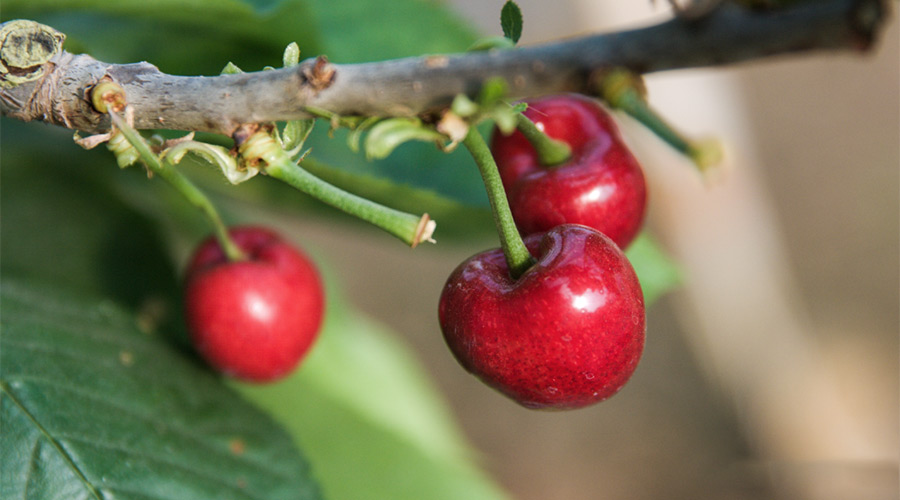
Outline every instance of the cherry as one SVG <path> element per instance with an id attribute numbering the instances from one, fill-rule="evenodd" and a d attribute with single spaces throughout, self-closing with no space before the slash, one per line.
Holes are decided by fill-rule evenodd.
<path id="1" fill-rule="evenodd" d="M 214 368 L 237 378 L 257 382 L 273 381 L 289 374 L 308 351 L 318 335 L 322 321 L 324 305 L 323 287 L 315 266 L 304 254 L 284 241 L 277 233 L 258 227 L 242 227 L 229 230 L 232 240 L 247 256 L 245 260 L 229 261 L 214 237 L 204 241 L 196 250 L 186 271 L 185 312 L 187 325 L 195 348 Z"/>
<path id="2" fill-rule="evenodd" d="M 635 369 L 644 346 L 645 322 L 643 296 L 638 280 L 629 262 L 620 249 L 606 235 L 584 226 L 563 224 L 542 235 L 529 235 L 524 241 L 537 262 L 516 279 L 511 278 L 503 253 L 498 248 L 472 256 L 455 269 L 444 286 L 439 304 L 439 321 L 447 344 L 461 365 L 487 384 L 528 408 L 573 409 L 599 402 L 615 394 L 627 381 Z"/>
<path id="3" fill-rule="evenodd" d="M 584 96 L 570 94 L 531 100 L 524 114 L 550 137 L 567 143 L 573 151 L 569 160 L 556 166 L 542 166 L 532 144 L 518 131 L 506 136 L 495 130 L 491 146 L 517 226 L 524 235 L 544 231 L 565 223 L 583 224 L 594 228 L 610 237 L 620 248 L 625 248 L 639 232 L 643 221 L 646 203 L 646 186 L 641 168 L 622 140 L 613 119 L 596 101 Z"/>

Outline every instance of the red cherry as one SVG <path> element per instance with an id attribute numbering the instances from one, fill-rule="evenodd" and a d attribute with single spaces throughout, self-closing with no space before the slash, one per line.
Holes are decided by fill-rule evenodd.
<path id="1" fill-rule="evenodd" d="M 646 189 L 644 177 L 639 164 L 622 141 L 617 128 L 609 114 L 593 100 L 584 96 L 571 94 L 541 98 L 529 102 L 524 114 L 549 136 L 567 143 L 573 149 L 570 159 L 562 164 L 550 167 L 542 166 L 532 144 L 518 131 L 506 136 L 495 130 L 491 148 L 500 172 L 514 218 L 520 231 L 524 234 L 546 231 L 560 224 L 570 223 L 588 225 L 607 235 L 621 248 L 625 248 L 639 232 L 643 222 L 646 203 Z"/>
<path id="2" fill-rule="evenodd" d="M 563 224 L 542 235 L 531 235 L 524 240 L 537 262 L 517 279 L 511 278 L 503 253 L 497 248 L 471 257 L 454 270 L 443 289 L 439 305 L 439 321 L 448 346 L 462 366 L 486 383 L 528 408 L 569 409 L 587 406 L 612 396 L 626 383 L 635 369 L 644 345 L 645 317 L 642 291 L 632 267 L 620 249 L 606 236 L 590 228 Z"/>
<path id="3" fill-rule="evenodd" d="M 322 322 L 324 303 L 323 287 L 316 268 L 309 258 L 283 240 L 274 232 L 258 227 L 232 228 L 229 233 L 235 243 L 248 257 L 244 261 L 229 261 L 216 240 L 212 238 L 206 240 L 196 249 L 186 272 L 185 312 L 187 325 L 195 348 L 215 368 L 233 377 L 256 382 L 273 381 L 287 375 L 307 353 L 317 336 Z"/>

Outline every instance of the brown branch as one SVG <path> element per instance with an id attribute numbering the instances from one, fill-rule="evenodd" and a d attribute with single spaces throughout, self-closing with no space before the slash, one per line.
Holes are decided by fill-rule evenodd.
<path id="1" fill-rule="evenodd" d="M 92 109 L 85 92 L 104 77 L 121 84 L 135 113 L 135 126 L 144 129 L 158 128 L 217 132 L 229 135 L 242 123 L 279 121 L 309 117 L 304 108 L 311 106 L 343 115 L 390 116 L 423 114 L 445 108 L 458 93 L 475 94 L 486 80 L 500 76 L 509 83 L 511 99 L 567 91 L 594 93 L 598 73 L 611 67 L 624 67 L 639 73 L 728 64 L 793 53 L 836 50 L 868 50 L 887 16 L 883 0 L 829 0 L 806 2 L 785 10 L 751 11 L 728 2 L 697 19 L 677 18 L 652 27 L 573 39 L 524 48 L 443 56 L 428 56 L 360 64 L 332 64 L 321 58 L 306 61 L 291 69 L 211 77 L 189 77 L 166 75 L 148 63 L 117 65 L 104 63 L 85 55 L 58 54 L 48 62 L 42 78 L 12 86 L 0 86 L 3 115 L 26 121 L 39 120 L 88 132 L 100 132 L 109 129 L 108 119 Z"/>

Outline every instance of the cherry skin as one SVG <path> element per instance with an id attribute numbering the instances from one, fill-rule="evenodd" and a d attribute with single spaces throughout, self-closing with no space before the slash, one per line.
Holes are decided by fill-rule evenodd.
<path id="1" fill-rule="evenodd" d="M 635 237 L 642 226 L 646 204 L 646 184 L 641 167 L 623 142 L 611 117 L 597 102 L 584 96 L 569 94 L 532 100 L 524 114 L 550 137 L 567 143 L 572 149 L 571 157 L 564 163 L 549 167 L 541 165 L 536 150 L 518 130 L 507 136 L 495 131 L 491 145 L 515 221 L 522 234 L 542 232 L 561 224 L 570 223 L 587 225 L 607 235 L 621 248 L 625 248 Z"/>
<path id="2" fill-rule="evenodd" d="M 563 224 L 542 235 L 530 235 L 524 239 L 536 263 L 516 279 L 511 278 L 502 250 L 496 249 L 477 254 L 460 264 L 446 281 L 439 303 L 439 321 L 447 344 L 461 365 L 485 383 L 526 407 L 537 409 L 574 409 L 597 403 L 615 394 L 634 372 L 643 349 L 645 334 L 645 318 L 643 296 L 637 277 L 622 251 L 605 235 L 585 226 Z"/>
<path id="3" fill-rule="evenodd" d="M 310 349 L 319 332 L 322 321 L 325 301 L 322 283 L 316 268 L 309 258 L 272 231 L 257 227 L 239 227 L 228 231 L 234 242 L 248 257 L 243 261 L 229 261 L 216 240 L 211 238 L 203 242 L 196 250 L 186 271 L 185 312 L 187 326 L 196 350 L 213 367 L 233 377 L 254 382 L 271 382 L 289 374 Z"/>

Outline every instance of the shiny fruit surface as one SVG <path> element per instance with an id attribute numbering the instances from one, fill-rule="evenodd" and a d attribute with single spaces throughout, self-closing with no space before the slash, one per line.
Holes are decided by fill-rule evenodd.
<path id="1" fill-rule="evenodd" d="M 537 262 L 517 279 L 511 278 L 502 252 L 498 249 L 476 254 L 457 267 L 446 282 L 439 302 L 439 320 L 447 344 L 461 365 L 490 386 L 528 408 L 569 409 L 582 407 L 604 400 L 618 391 L 634 372 L 643 349 L 645 334 L 645 317 L 643 295 L 632 267 L 620 249 L 605 235 L 584 226 L 562 225 L 544 234 L 527 237 L 525 242 Z"/>

